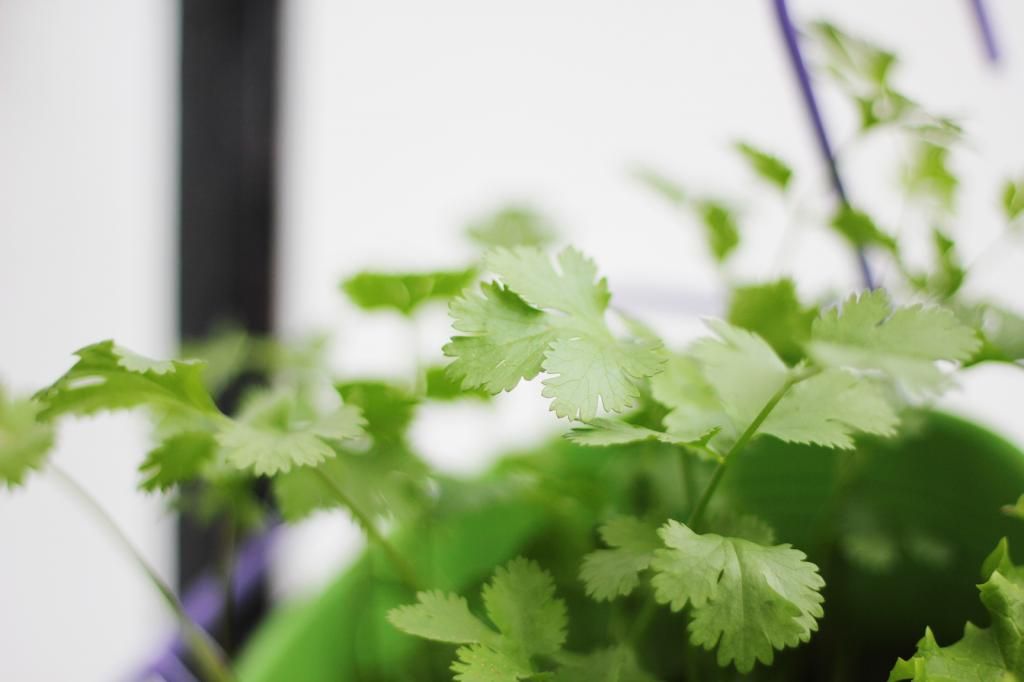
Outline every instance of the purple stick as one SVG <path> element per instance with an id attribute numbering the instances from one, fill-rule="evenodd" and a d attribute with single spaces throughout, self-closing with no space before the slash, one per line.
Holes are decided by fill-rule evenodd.
<path id="1" fill-rule="evenodd" d="M 993 28 L 985 5 L 984 0 L 971 0 L 971 4 L 977 25 L 984 45 L 987 58 L 992 64 L 996 64 L 1000 61 L 1000 56 Z"/>
<path id="2" fill-rule="evenodd" d="M 775 14 L 783 36 L 792 67 L 796 75 L 804 103 L 810 118 L 819 150 L 827 166 L 834 191 L 843 205 L 849 205 L 848 198 L 816 98 L 808 71 L 800 50 L 797 34 L 790 17 L 785 0 L 774 0 Z M 857 253 L 858 264 L 864 284 L 870 289 L 875 289 L 872 273 L 863 250 L 858 248 Z"/>

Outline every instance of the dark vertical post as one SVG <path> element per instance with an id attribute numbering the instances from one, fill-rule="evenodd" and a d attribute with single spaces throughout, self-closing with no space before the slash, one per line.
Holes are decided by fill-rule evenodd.
<path id="1" fill-rule="evenodd" d="M 272 275 L 275 205 L 275 149 L 279 12 L 279 0 L 181 0 L 180 115 L 180 168 L 179 315 L 181 339 L 200 339 L 219 324 L 230 323 L 263 336 L 271 331 Z M 224 529 L 201 527 L 183 516 L 179 524 L 179 584 L 183 591 L 217 566 L 224 556 Z M 249 604 L 239 618 L 259 616 Z M 221 398 L 229 409 L 238 389 Z M 246 631 L 246 622 L 235 622 L 236 629 Z"/>

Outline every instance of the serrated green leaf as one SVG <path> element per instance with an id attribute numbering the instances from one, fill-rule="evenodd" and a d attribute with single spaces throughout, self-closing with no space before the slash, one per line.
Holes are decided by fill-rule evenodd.
<path id="1" fill-rule="evenodd" d="M 1008 544 L 1005 537 L 984 563 L 983 571 L 984 583 L 979 586 L 981 600 L 991 618 L 991 626 L 983 630 L 967 622 L 963 638 L 950 646 L 940 647 L 929 628 L 918 645 L 916 654 L 909 660 L 899 659 L 890 674 L 889 681 L 910 680 L 917 682 L 957 682 L 964 680 L 1003 682 L 1020 679 L 1024 673 L 1024 570 L 1014 564 L 1010 558 Z"/>
<path id="2" fill-rule="evenodd" d="M 436 641 L 460 644 L 472 644 L 486 642 L 492 642 L 495 638 L 495 633 L 471 613 L 465 599 L 457 595 L 445 594 L 439 591 L 418 592 L 416 604 L 395 608 L 388 613 L 388 620 L 399 629 L 412 635 Z"/>
<path id="3" fill-rule="evenodd" d="M 884 289 L 850 296 L 841 307 L 824 312 L 813 324 L 809 354 L 823 366 L 844 367 L 860 370 L 878 370 L 916 391 L 931 391 L 941 387 L 945 379 L 935 363 L 940 360 L 965 362 L 980 348 L 980 342 L 974 330 L 958 321 L 954 313 L 946 309 L 916 305 L 894 309 Z"/>
<path id="4" fill-rule="evenodd" d="M 843 371 L 831 369 L 795 384 L 767 417 L 759 431 L 788 442 L 814 444 L 851 450 L 854 446 L 852 435 L 861 432 L 885 436 L 895 435 L 899 419 L 882 390 L 868 378 L 855 376 Z"/>
<path id="5" fill-rule="evenodd" d="M 443 350 L 446 356 L 454 358 L 448 370 L 464 389 L 480 387 L 491 393 L 511 390 L 523 379 L 533 379 L 542 369 L 546 350 L 557 333 L 546 314 L 529 306 L 516 294 L 496 283 L 481 285 L 481 294 L 469 293 L 451 303 L 450 310 L 454 328 L 470 335 L 453 337 Z"/>
<path id="6" fill-rule="evenodd" d="M 199 477 L 205 465 L 213 459 L 216 451 L 217 443 L 213 435 L 207 432 L 182 432 L 169 437 L 148 453 L 139 470 L 144 477 L 139 487 L 148 492 L 168 490 L 176 486 Z"/>
<path id="7" fill-rule="evenodd" d="M 286 472 L 294 467 L 313 466 L 334 457 L 335 452 L 325 440 L 340 440 L 356 438 L 363 434 L 363 420 L 358 409 L 351 406 L 341 406 L 326 415 L 316 415 L 311 408 L 300 403 L 292 394 L 281 391 L 270 391 L 257 394 L 242 407 L 237 418 L 221 426 L 216 438 L 226 462 L 238 469 L 267 477 Z"/>
<path id="8" fill-rule="evenodd" d="M 504 247 L 509 248 L 520 246 L 545 246 L 554 240 L 555 232 L 547 218 L 534 209 L 526 206 L 508 206 L 489 216 L 470 225 L 467 231 L 468 236 L 474 241 L 486 248 Z"/>
<path id="9" fill-rule="evenodd" d="M 50 386 L 38 392 L 35 397 L 43 407 L 39 418 L 48 419 L 65 414 L 89 415 L 104 410 L 116 410 L 142 406 L 182 408 L 213 415 L 220 414 L 206 389 L 202 378 L 203 364 L 195 361 L 156 361 L 145 358 L 119 346 L 108 340 L 84 347 L 75 353 L 79 358 L 75 365 Z"/>
<path id="10" fill-rule="evenodd" d="M 489 620 L 498 628 L 495 632 L 471 615 L 465 601 L 456 596 L 437 593 L 419 593 L 419 604 L 393 609 L 388 615 L 389 620 L 400 629 L 411 634 L 439 641 L 469 644 L 456 650 L 457 658 L 452 667 L 457 679 L 466 682 L 510 682 L 539 675 L 530 662 L 534 656 L 556 656 L 565 642 L 567 619 L 565 603 L 555 597 L 553 578 L 533 562 L 520 557 L 497 569 L 492 579 L 483 589 L 483 599 Z"/>
<path id="11" fill-rule="evenodd" d="M 898 252 L 898 245 L 894 238 L 881 230 L 872 218 L 867 213 L 844 204 L 838 209 L 831 222 L 833 228 L 854 246 L 860 248 L 876 246 L 892 253 Z"/>
<path id="12" fill-rule="evenodd" d="M 581 426 L 573 429 L 565 436 L 571 441 L 581 445 L 594 446 L 600 447 L 652 440 L 684 446 L 689 445 L 704 444 L 715 433 L 714 429 L 694 439 L 678 436 L 670 432 L 657 431 L 649 428 L 624 422 L 616 419 L 597 418 Z"/>
<path id="13" fill-rule="evenodd" d="M 428 367 L 425 373 L 425 397 L 431 400 L 447 402 L 463 399 L 486 400 L 491 399 L 491 394 L 482 389 L 463 389 L 460 383 L 454 380 L 446 367 L 440 366 Z"/>
<path id="14" fill-rule="evenodd" d="M 701 440 L 706 433 L 720 432 L 723 439 L 731 441 L 738 435 L 725 412 L 715 390 L 704 376 L 700 363 L 692 356 L 672 354 L 669 358 L 664 371 L 651 378 L 651 388 L 654 399 L 669 409 L 663 421 L 667 432 L 680 439 L 690 442 Z"/>
<path id="15" fill-rule="evenodd" d="M 667 548 L 657 550 L 651 566 L 655 573 L 652 583 L 657 601 L 677 611 L 689 605 L 693 608 L 689 629 L 692 643 L 710 650 L 717 647 L 717 660 L 722 667 L 733 663 L 740 672 L 748 672 L 757 661 L 771 665 L 776 650 L 808 641 L 823 612 L 820 590 L 824 585 L 816 566 L 806 561 L 805 555 L 787 545 L 767 547 L 746 540 L 709 534 L 698 535 L 682 524 L 670 520 L 659 532 Z"/>
<path id="16" fill-rule="evenodd" d="M 466 270 L 400 274 L 365 272 L 355 275 L 342 283 L 342 288 L 354 303 L 365 310 L 392 309 L 408 316 L 422 305 L 430 301 L 445 301 L 454 297 L 472 283 L 476 276 L 476 271 L 471 268 Z"/>
<path id="17" fill-rule="evenodd" d="M 555 586 L 550 574 L 542 570 L 535 562 L 520 557 L 497 569 L 493 578 L 483 589 L 483 598 L 488 616 L 505 638 L 514 644 L 516 649 L 528 657 L 539 655 L 552 655 L 560 650 L 566 638 L 567 616 L 565 602 L 555 597 Z"/>
<path id="18" fill-rule="evenodd" d="M 634 517 L 621 517 L 610 521 L 600 528 L 600 533 L 605 543 L 611 549 L 600 549 L 585 555 L 579 574 L 585 585 L 587 594 L 597 601 L 610 601 L 620 596 L 627 596 L 638 586 L 640 574 L 648 568 L 654 557 L 654 551 L 660 547 L 661 543 L 656 529 Z"/>
<path id="19" fill-rule="evenodd" d="M 451 309 L 455 329 L 471 335 L 454 337 L 445 348 L 445 354 L 455 358 L 448 371 L 465 388 L 481 387 L 492 393 L 514 388 L 521 379 L 530 379 L 543 370 L 551 376 L 544 380 L 544 395 L 552 399 L 551 408 L 558 416 L 587 421 L 596 417 L 600 406 L 609 411 L 621 411 L 633 405 L 639 394 L 639 382 L 661 370 L 660 343 L 646 339 L 618 339 L 611 332 L 604 318 L 610 297 L 605 279 L 599 279 L 594 263 L 573 249 L 566 249 L 557 256 L 557 267 L 547 255 L 537 249 L 521 248 L 511 250 L 499 249 L 487 255 L 486 266 L 502 280 L 482 287 L 482 295 L 469 294 L 453 302 Z"/>
<path id="20" fill-rule="evenodd" d="M 756 147 L 746 142 L 740 142 L 735 145 L 736 150 L 740 153 L 749 164 L 753 171 L 762 178 L 785 192 L 792 178 L 793 173 L 791 167 L 779 158 Z"/>
<path id="21" fill-rule="evenodd" d="M 345 404 L 359 409 L 365 422 L 365 429 L 372 437 L 375 444 L 400 442 L 404 441 L 406 431 L 413 418 L 415 409 L 419 401 L 405 389 L 382 381 L 367 380 L 344 382 L 334 385 Z"/>
<path id="22" fill-rule="evenodd" d="M 51 424 L 38 421 L 40 405 L 33 400 L 25 399 L 8 399 L 4 386 L 0 385 L 0 486 L 15 488 L 22 484 L 27 473 L 40 468 L 52 447 L 54 442 L 54 430 Z"/>
<path id="23" fill-rule="evenodd" d="M 771 283 L 739 287 L 733 290 L 727 316 L 729 323 L 756 333 L 769 343 L 784 361 L 794 364 L 803 358 L 803 346 L 810 337 L 812 323 L 816 315 L 816 310 L 802 305 L 798 299 L 793 281 L 789 279 L 782 279 Z"/>

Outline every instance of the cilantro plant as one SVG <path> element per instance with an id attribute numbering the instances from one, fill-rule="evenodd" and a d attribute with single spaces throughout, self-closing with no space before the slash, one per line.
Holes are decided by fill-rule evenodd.
<path id="1" fill-rule="evenodd" d="M 0 396 L 0 483 L 13 488 L 47 467 L 107 525 L 102 505 L 47 461 L 59 418 L 141 407 L 153 418 L 154 447 L 139 460 L 140 488 L 205 519 L 219 519 L 248 534 L 334 510 L 347 514 L 365 530 L 368 549 L 319 599 L 275 614 L 238 660 L 230 663 L 173 592 L 112 527 L 176 614 L 203 680 L 457 680 L 461 682 L 788 679 L 870 679 L 891 670 L 890 680 L 1009 680 L 1024 677 L 1024 572 L 1011 561 L 1006 536 L 1023 541 L 1024 454 L 978 427 L 933 411 L 932 402 L 979 362 L 1019 369 L 1024 355 L 1024 317 L 965 292 L 971 274 L 952 236 L 961 181 L 952 169 L 964 133 L 951 119 L 933 114 L 896 87 L 896 56 L 825 23 L 813 27 L 820 65 L 860 115 L 856 142 L 886 130 L 909 149 L 899 190 L 923 215 L 932 257 L 924 264 L 907 256 L 902 235 L 881 226 L 867 211 L 844 200 L 832 213 L 800 218 L 889 272 L 882 285 L 806 300 L 791 278 L 739 283 L 727 270 L 743 243 L 744 223 L 732 200 L 695 194 L 660 172 L 645 168 L 635 178 L 699 226 L 730 287 L 727 307 L 698 338 L 677 348 L 633 315 L 611 305 L 613 289 L 596 263 L 574 247 L 551 248 L 558 234 L 545 217 L 525 206 L 508 207 L 469 226 L 467 234 L 481 248 L 480 258 L 444 272 L 355 273 L 340 288 L 366 314 L 401 315 L 414 335 L 428 307 L 447 303 L 453 332 L 440 353 L 403 381 L 336 376 L 319 341 L 286 345 L 229 331 L 186 349 L 192 359 L 152 360 L 106 340 L 81 348 L 71 369 L 31 397 Z M 539 377 L 552 414 L 565 425 L 565 435 L 530 452 L 510 454 L 481 476 L 462 479 L 433 470 L 408 434 L 423 404 L 487 400 Z M 780 155 L 742 141 L 733 150 L 767 186 L 788 198 L 798 177 Z M 1024 213 L 1020 180 L 1012 178 L 995 190 L 1011 241 Z M 222 391 L 253 370 L 264 377 L 229 414 L 218 406 Z M 980 609 L 969 590 L 976 563 L 983 563 Z"/>

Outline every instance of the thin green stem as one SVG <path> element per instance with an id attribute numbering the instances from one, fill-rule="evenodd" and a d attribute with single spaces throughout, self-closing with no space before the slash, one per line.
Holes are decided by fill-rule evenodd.
<path id="1" fill-rule="evenodd" d="M 207 632 L 197 625 L 186 612 L 176 594 L 149 563 L 120 527 L 95 498 L 67 473 L 55 465 L 51 465 L 50 470 L 60 482 L 86 506 L 132 558 L 160 594 L 178 620 L 182 629 L 184 638 L 204 673 L 204 677 L 214 682 L 233 682 L 235 678 L 227 663 L 227 658 Z"/>
<path id="2" fill-rule="evenodd" d="M 370 517 L 362 511 L 337 483 L 319 469 L 312 469 L 335 497 L 353 516 L 357 522 L 363 529 L 370 541 L 374 543 L 386 554 L 404 582 L 415 591 L 422 590 L 421 584 L 414 569 L 388 540 L 379 531 Z"/>
<path id="3" fill-rule="evenodd" d="M 630 629 L 629 640 L 635 645 L 642 637 L 650 625 L 657 611 L 658 605 L 653 596 L 648 596 L 643 606 L 637 616 L 634 620 Z"/>
<path id="4" fill-rule="evenodd" d="M 793 385 L 808 377 L 810 372 L 788 378 L 779 389 L 774 393 L 761 410 L 723 457 L 714 471 L 711 479 L 705 488 L 696 506 L 691 513 L 686 523 L 694 531 L 702 520 L 708 506 L 731 461 L 743 450 L 769 415 Z"/>

